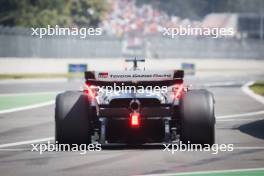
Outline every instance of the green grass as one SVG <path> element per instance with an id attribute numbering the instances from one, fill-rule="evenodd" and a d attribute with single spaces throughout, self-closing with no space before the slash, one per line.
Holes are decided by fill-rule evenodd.
<path id="1" fill-rule="evenodd" d="M 9 109 L 22 107 L 32 105 L 49 101 L 55 100 L 56 93 L 43 93 L 41 94 L 25 94 L 7 95 L 0 95 L 0 110 L 5 110 Z"/>
<path id="2" fill-rule="evenodd" d="M 264 96 L 264 81 L 258 81 L 256 82 L 252 85 L 250 87 L 254 92 L 260 95 Z"/>

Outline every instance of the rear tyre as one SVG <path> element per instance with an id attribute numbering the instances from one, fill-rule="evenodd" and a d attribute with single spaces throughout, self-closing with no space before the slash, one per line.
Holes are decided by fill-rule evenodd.
<path id="1" fill-rule="evenodd" d="M 215 125 L 214 102 L 213 94 L 206 90 L 191 90 L 184 95 L 180 102 L 181 122 L 181 133 L 180 137 L 182 142 L 185 143 L 199 144 L 212 146 L 215 142 Z"/>
<path id="2" fill-rule="evenodd" d="M 55 138 L 58 143 L 69 144 L 91 144 L 91 132 L 90 125 L 91 119 L 94 115 L 91 110 L 89 101 L 88 97 L 81 92 L 73 91 L 68 91 L 57 95 L 56 99 L 55 116 Z"/>

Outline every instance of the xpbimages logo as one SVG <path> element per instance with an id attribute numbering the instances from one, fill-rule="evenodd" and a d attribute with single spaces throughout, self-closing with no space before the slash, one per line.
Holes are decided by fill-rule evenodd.
<path id="1" fill-rule="evenodd" d="M 36 144 L 31 144 L 32 149 L 30 150 L 33 152 L 39 152 L 39 154 L 43 154 L 45 152 L 80 152 L 81 155 L 83 155 L 87 153 L 88 152 L 102 151 L 102 149 L 101 144 L 95 143 L 97 144 L 70 144 L 61 144 L 56 141 L 55 143 L 51 143 L 49 140 L 48 143 Z"/>
<path id="2" fill-rule="evenodd" d="M 37 36 L 40 38 L 42 38 L 44 36 L 79 36 L 79 37 L 84 39 L 85 38 L 88 36 L 95 36 L 102 35 L 102 28 L 78 28 L 74 27 L 70 28 L 60 27 L 57 25 L 54 26 L 56 27 L 52 27 L 49 25 L 48 24 L 47 28 L 31 28 L 32 33 L 30 34 L 33 36 Z"/>
<path id="3" fill-rule="evenodd" d="M 225 37 L 232 36 L 236 33 L 235 32 L 233 28 L 227 28 L 207 27 L 192 27 L 189 25 L 185 26 L 181 26 L 173 28 L 163 28 L 162 34 L 163 36 L 167 36 L 171 38 L 175 38 L 177 36 L 208 36 L 214 38 Z"/>
<path id="4" fill-rule="evenodd" d="M 199 151 L 210 152 L 213 154 L 217 154 L 220 152 L 232 152 L 234 149 L 234 144 L 215 144 L 211 145 L 207 144 L 201 145 L 203 144 L 191 144 L 189 140 L 187 143 L 182 143 L 182 141 L 178 141 L 180 142 L 176 144 L 163 144 L 164 150 L 163 148 L 163 152 L 170 152 L 171 154 L 175 154 L 173 153 L 180 151 L 186 152 L 184 151 Z"/>

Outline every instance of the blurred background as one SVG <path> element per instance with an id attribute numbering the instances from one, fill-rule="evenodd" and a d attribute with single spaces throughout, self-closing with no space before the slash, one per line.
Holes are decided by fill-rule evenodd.
<path id="1" fill-rule="evenodd" d="M 81 67 L 87 69 L 99 69 L 110 65 L 103 59 L 119 59 L 138 56 L 153 59 L 173 59 L 174 67 L 195 68 L 203 70 L 214 69 L 212 65 L 229 69 L 231 59 L 263 60 L 264 56 L 264 1 L 260 0 L 187 0 L 183 1 L 178 0 L 86 0 L 0 0 L 0 74 L 6 74 L 23 73 L 28 74 L 33 73 L 55 73 L 62 74 L 70 70 L 69 64 L 84 64 L 70 67 Z M 99 27 L 104 30 L 101 36 L 88 36 L 83 39 L 78 36 L 45 36 L 41 38 L 31 35 L 31 28 L 47 27 L 47 25 L 72 28 L 93 27 Z M 234 32 L 233 36 L 214 38 L 207 36 L 176 36 L 172 38 L 162 35 L 165 28 L 175 28 L 180 26 L 219 28 L 233 28 Z M 124 65 L 119 61 L 113 65 L 114 69 Z M 218 62 L 212 63 L 212 59 L 222 59 L 221 63 Z M 256 71 L 259 61 L 251 67 Z M 246 67 L 251 64 L 245 63 L 240 69 Z M 229 59 L 229 62 L 222 63 L 223 59 Z M 238 67 L 234 64 L 234 70 Z M 165 66 L 170 67 L 171 63 Z"/>

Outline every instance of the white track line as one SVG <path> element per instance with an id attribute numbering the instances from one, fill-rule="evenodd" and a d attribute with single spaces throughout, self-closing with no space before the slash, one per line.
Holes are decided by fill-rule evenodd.
<path id="1" fill-rule="evenodd" d="M 53 140 L 54 140 L 54 137 L 46 137 L 48 138 L 43 138 L 31 140 L 17 142 L 4 144 L 0 144 L 0 149 L 10 147 L 22 145 L 29 144 L 37 143 L 42 142 Z"/>
<path id="2" fill-rule="evenodd" d="M 251 146 L 253 147 L 247 146 L 241 146 L 239 147 L 234 147 L 235 150 L 264 150 L 264 147 L 258 146 Z"/>
<path id="3" fill-rule="evenodd" d="M 35 95 L 39 95 L 54 94 L 55 95 L 59 93 L 60 92 L 49 91 L 51 92 L 48 91 L 46 92 L 35 92 L 21 93 L 2 93 L 1 92 L 0 97 L 3 96 L 1 97 L 12 96 L 20 96 Z"/>
<path id="4" fill-rule="evenodd" d="M 217 116 L 216 119 L 226 119 L 231 118 L 244 117 L 248 116 L 263 115 L 264 114 L 264 110 L 260 111 L 258 111 L 246 113 L 237 114 L 229 115 Z"/>
<path id="5" fill-rule="evenodd" d="M 0 151 L 6 151 L 4 152 L 9 151 L 30 151 L 30 149 L 25 149 L 27 148 L 23 149 L 25 148 L 10 148 L 12 149 L 8 148 L 0 148 Z"/>
<path id="6" fill-rule="evenodd" d="M 212 83 L 204 84 L 205 87 L 223 87 L 232 86 L 239 85 L 243 84 L 240 82 L 231 81 L 227 82 L 218 82 Z"/>
<path id="7" fill-rule="evenodd" d="M 190 175 L 195 175 L 210 174 L 225 173 L 232 172 L 230 173 L 236 172 L 257 171 L 264 171 L 264 168 L 250 168 L 248 169 L 240 169 L 224 170 L 219 170 L 205 171 L 189 172 L 180 172 L 176 173 L 160 174 L 148 174 L 143 176 L 173 176 Z"/>
<path id="8" fill-rule="evenodd" d="M 241 88 L 243 92 L 252 98 L 261 103 L 264 104 L 264 97 L 257 94 L 252 91 L 249 87 L 250 86 L 254 84 L 255 82 L 253 81 L 251 82 L 249 82 L 242 86 L 242 88 Z"/>
<path id="9" fill-rule="evenodd" d="M 55 101 L 53 100 L 51 101 L 49 101 L 45 102 L 32 105 L 22 107 L 9 109 L 4 110 L 0 110 L 0 114 L 9 113 L 20 111 L 32 109 L 42 107 L 51 105 L 55 103 Z"/>
<path id="10" fill-rule="evenodd" d="M 264 104 L 264 97 L 261 96 L 256 94 L 252 91 L 249 88 L 250 85 L 254 84 L 254 82 L 249 82 L 247 83 L 241 87 L 242 91 L 249 96 L 259 102 Z M 264 110 L 260 111 L 251 112 L 247 113 L 237 114 L 230 115 L 218 116 L 217 119 L 227 119 L 240 117 L 253 116 L 258 115 L 262 115 L 264 114 Z M 242 120 L 240 119 L 235 119 L 237 120 Z M 233 119 L 234 122 L 236 120 L 234 119 Z"/>
<path id="11" fill-rule="evenodd" d="M 264 118 L 235 118 L 233 119 L 217 119 L 216 118 L 217 122 L 222 122 L 237 121 L 253 121 L 264 120 Z"/>

